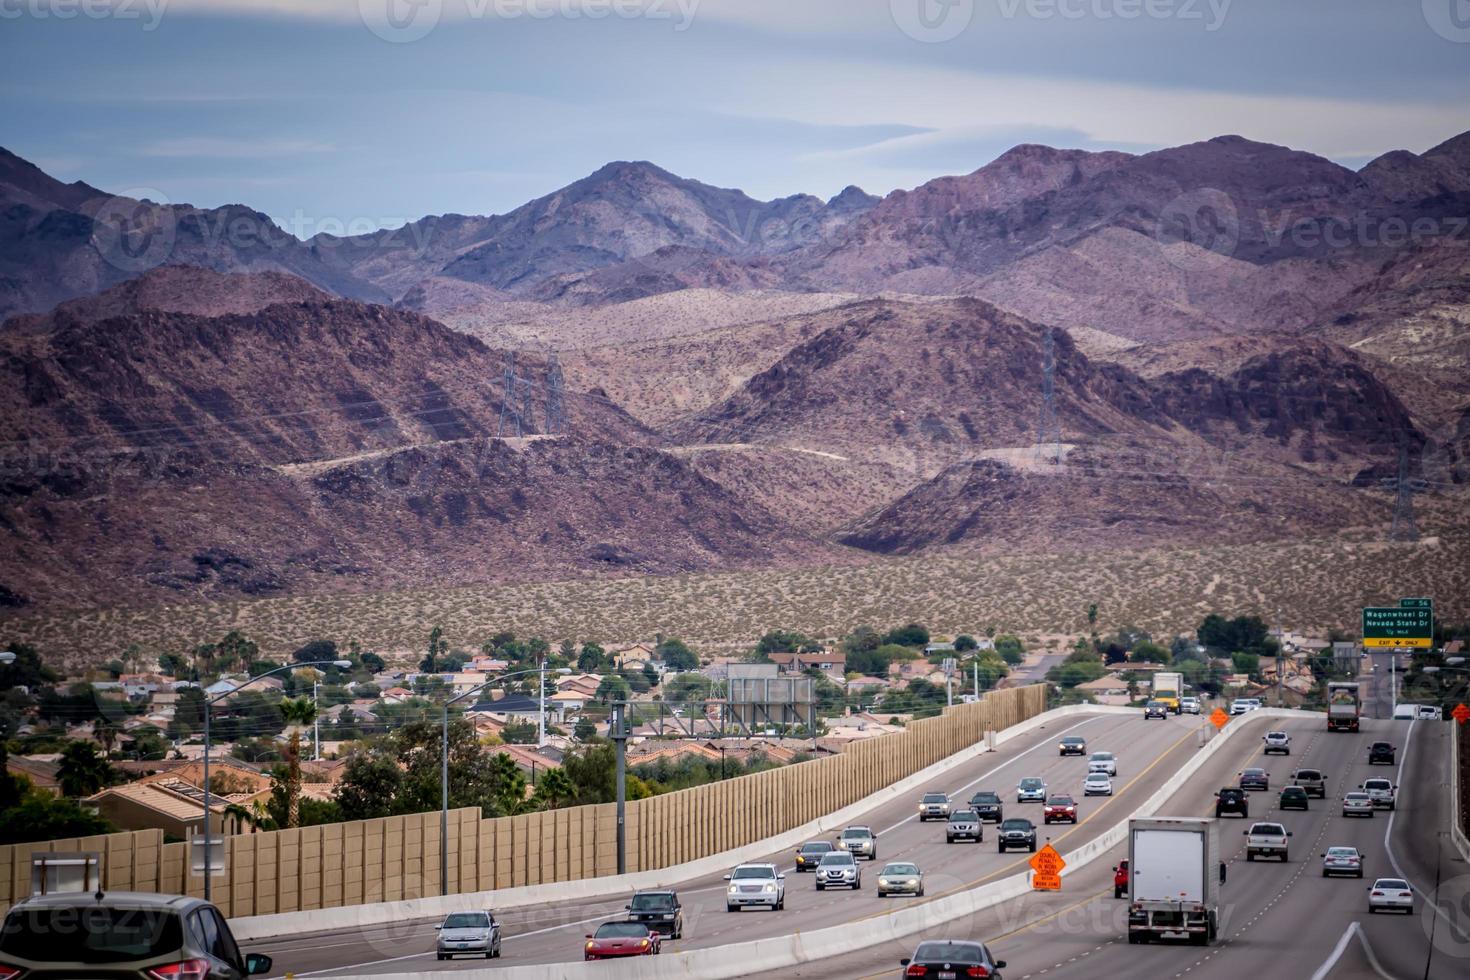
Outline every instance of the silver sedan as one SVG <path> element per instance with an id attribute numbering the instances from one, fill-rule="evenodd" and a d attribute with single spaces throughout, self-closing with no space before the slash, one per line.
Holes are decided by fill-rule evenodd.
<path id="1" fill-rule="evenodd" d="M 1353 846 L 1332 846 L 1323 854 L 1322 877 L 1328 877 L 1334 875 L 1351 875 L 1359 878 L 1363 878 L 1362 854 Z"/>
<path id="2" fill-rule="evenodd" d="M 879 875 L 877 893 L 879 897 L 894 894 L 910 894 L 918 896 L 924 896 L 923 874 L 920 868 L 915 864 L 907 862 L 890 862 L 884 866 Z"/>

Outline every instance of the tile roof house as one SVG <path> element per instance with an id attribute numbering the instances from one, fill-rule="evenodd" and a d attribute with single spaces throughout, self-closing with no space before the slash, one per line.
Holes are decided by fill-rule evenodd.
<path id="1" fill-rule="evenodd" d="M 6 772 L 13 776 L 22 776 L 28 779 L 33 787 L 49 792 L 52 795 L 61 796 L 57 774 L 60 765 L 53 761 L 46 761 L 19 756 L 8 755 L 6 759 Z"/>
<path id="2" fill-rule="evenodd" d="M 773 653 L 768 655 L 770 660 L 787 673 L 800 673 L 813 668 L 834 674 L 840 675 L 844 672 L 846 659 L 845 654 L 838 652 L 804 653 Z"/>

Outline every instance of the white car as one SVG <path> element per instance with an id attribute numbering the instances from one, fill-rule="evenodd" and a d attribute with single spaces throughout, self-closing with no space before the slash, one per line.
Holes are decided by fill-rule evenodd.
<path id="1" fill-rule="evenodd" d="M 1349 816 L 1364 816 L 1372 818 L 1375 810 L 1372 800 L 1368 793 L 1361 791 L 1354 791 L 1344 795 L 1342 805 L 1342 816 L 1345 818 Z"/>
<path id="2" fill-rule="evenodd" d="M 1102 795 L 1113 796 L 1113 790 L 1111 778 L 1104 772 L 1090 772 L 1085 779 L 1083 787 L 1085 796 Z"/>
<path id="3" fill-rule="evenodd" d="M 1442 719 L 1442 710 L 1440 707 L 1431 705 L 1419 705 L 1416 716 L 1418 720 L 1438 721 Z"/>
<path id="4" fill-rule="evenodd" d="M 1229 711 L 1230 716 L 1237 716 L 1245 714 L 1252 709 L 1249 699 L 1235 699 L 1231 704 Z"/>
<path id="5" fill-rule="evenodd" d="M 1117 766 L 1114 754 L 1110 752 L 1101 751 L 1092 753 L 1089 759 L 1088 768 L 1089 773 L 1102 772 L 1110 776 L 1117 776 Z"/>
<path id="6" fill-rule="evenodd" d="M 1197 697 L 1189 696 L 1181 698 L 1180 705 L 1180 713 L 1198 715 L 1202 712 L 1200 702 Z"/>
<path id="7" fill-rule="evenodd" d="M 1406 880 L 1395 878 L 1379 878 L 1369 889 L 1369 901 L 1368 908 L 1370 913 L 1396 910 L 1411 914 L 1413 913 L 1413 900 L 1412 889 Z"/>
<path id="8" fill-rule="evenodd" d="M 1360 785 L 1359 789 L 1367 793 L 1375 809 L 1386 809 L 1392 811 L 1396 808 L 1395 800 L 1396 786 L 1387 778 L 1374 778 L 1367 780 Z"/>
<path id="9" fill-rule="evenodd" d="M 1047 794 L 1047 784 L 1038 777 L 1026 777 L 1020 780 L 1017 789 L 1017 801 L 1021 803 L 1030 802 L 1044 802 Z"/>
<path id="10" fill-rule="evenodd" d="M 726 901 L 727 911 L 734 912 L 745 905 L 768 905 L 773 911 L 783 909 L 785 892 L 784 876 L 774 864 L 745 864 L 736 867 L 731 874 L 723 876 L 728 883 Z"/>
<path id="11" fill-rule="evenodd" d="M 1270 731 L 1263 738 L 1265 744 L 1263 754 L 1277 753 L 1290 755 L 1290 735 L 1283 731 Z"/>

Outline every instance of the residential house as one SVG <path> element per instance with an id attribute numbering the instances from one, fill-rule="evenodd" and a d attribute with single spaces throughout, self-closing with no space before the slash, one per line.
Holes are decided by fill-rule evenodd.
<path id="1" fill-rule="evenodd" d="M 99 813 L 123 830 L 159 829 L 176 838 L 186 839 L 191 831 L 201 827 L 204 811 L 202 790 L 191 784 L 176 780 L 163 779 L 155 782 L 135 782 L 108 788 L 85 801 L 95 807 Z M 227 834 L 241 828 L 225 815 L 226 808 L 235 805 L 249 807 L 257 800 L 268 796 L 268 790 L 263 794 L 237 794 L 210 797 L 210 812 Z"/>
<path id="2" fill-rule="evenodd" d="M 799 674 L 814 668 L 840 677 L 843 673 L 845 666 L 845 656 L 841 651 L 812 653 L 773 653 L 768 655 L 770 660 L 781 668 L 782 672 Z"/>
<path id="3" fill-rule="evenodd" d="M 60 765 L 54 761 L 35 759 L 22 756 L 6 756 L 6 772 L 12 776 L 22 776 L 28 779 L 32 786 L 55 796 L 61 795 L 57 773 Z"/>
<path id="4" fill-rule="evenodd" d="M 262 767 L 227 755 L 219 755 L 213 749 L 210 761 L 210 776 L 214 787 L 229 786 L 229 791 L 252 794 L 270 791 L 271 779 Z M 174 765 L 137 780 L 140 785 L 160 782 L 181 783 L 202 789 L 204 782 L 202 756 L 199 760 L 180 760 Z"/>
<path id="5" fill-rule="evenodd" d="M 524 695 L 508 695 L 498 699 L 485 698 L 477 701 L 467 710 L 465 714 L 486 714 L 503 716 L 513 720 L 533 719 L 540 714 L 541 706 L 537 698 Z"/>
<path id="6" fill-rule="evenodd" d="M 1093 696 L 1097 703 L 1109 705 L 1125 705 L 1130 704 L 1129 683 L 1117 673 L 1111 673 L 1100 678 L 1077 685 L 1076 689 Z"/>
<path id="7" fill-rule="evenodd" d="M 549 712 L 553 710 L 558 721 L 563 721 L 580 713 L 591 699 L 591 695 L 586 695 L 576 691 L 563 690 L 546 698 Z"/>
<path id="8" fill-rule="evenodd" d="M 400 704 L 405 702 L 414 696 L 412 691 L 402 687 L 394 686 L 382 692 L 381 700 L 389 704 Z"/>
<path id="9" fill-rule="evenodd" d="M 602 674 L 585 673 L 562 678 L 557 685 L 559 691 L 579 694 L 590 700 L 595 694 L 602 681 Z"/>

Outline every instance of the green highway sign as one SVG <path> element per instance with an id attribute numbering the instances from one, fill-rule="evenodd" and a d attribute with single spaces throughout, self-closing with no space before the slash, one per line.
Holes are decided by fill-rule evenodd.
<path id="1" fill-rule="evenodd" d="M 1401 605 L 1396 607 L 1367 607 L 1363 609 L 1362 627 L 1363 647 L 1368 648 L 1394 648 L 1398 647 L 1427 648 L 1432 647 L 1433 625 L 1432 609 L 1427 605 Z"/>

